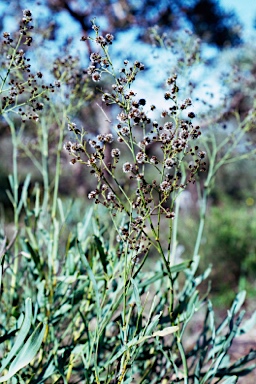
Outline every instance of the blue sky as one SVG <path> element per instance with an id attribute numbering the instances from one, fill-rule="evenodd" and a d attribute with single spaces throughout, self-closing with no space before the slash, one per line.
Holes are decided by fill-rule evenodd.
<path id="1" fill-rule="evenodd" d="M 250 35 L 252 31 L 253 27 L 253 22 L 256 18 L 256 0 L 221 0 L 220 3 L 225 9 L 230 10 L 234 9 L 236 12 L 238 16 L 244 25 L 246 35 Z"/>
<path id="2" fill-rule="evenodd" d="M 253 23 L 256 18 L 256 0 L 220 0 L 220 5 L 224 7 L 227 10 L 234 10 L 237 14 L 244 26 L 245 35 L 248 39 L 252 35 L 253 31 Z M 35 2 L 35 6 L 31 7 L 31 1 L 24 1 L 24 6 L 28 5 L 27 8 L 34 8 L 32 10 L 36 20 L 36 12 L 38 9 L 37 2 Z M 69 23 L 69 29 L 70 33 L 77 32 L 81 29 L 79 27 L 75 22 L 72 27 L 72 23 Z M 69 16 L 65 13 L 59 15 L 59 22 L 64 20 L 64 24 L 70 20 Z M 0 13 L 6 7 L 10 6 L 10 4 L 8 5 L 7 1 L 0 0 Z M 12 30 L 12 26 L 8 23 L 11 20 L 5 20 L 5 25 L 8 29 Z M 6 24 L 9 24 L 8 28 Z"/>
<path id="3" fill-rule="evenodd" d="M 234 10 L 237 14 L 244 27 L 244 37 L 248 40 L 254 35 L 255 38 L 256 32 L 253 28 L 253 24 L 256 17 L 256 0 L 220 0 L 220 4 L 226 11 Z M 81 31 L 79 25 L 76 23 L 72 23 L 73 19 L 68 16 L 66 12 L 62 12 L 57 17 L 59 23 L 63 25 L 59 33 L 59 38 L 62 38 L 67 35 L 66 25 L 68 24 L 68 35 L 81 36 Z M 135 52 L 139 52 L 141 61 L 148 56 L 148 47 L 140 43 L 136 42 L 136 49 L 134 49 L 135 45 L 135 40 L 136 30 L 134 29 L 125 33 L 125 37 L 126 47 L 131 47 L 131 51 Z M 119 34 L 116 38 L 113 48 L 114 51 L 122 52 L 124 54 L 129 55 L 129 49 L 126 49 L 125 53 L 123 52 L 124 34 Z M 41 13 L 41 7 L 38 7 L 37 2 L 31 7 L 31 1 L 24 0 L 24 7 L 31 8 L 32 11 L 34 15 L 34 21 L 36 25 L 37 19 L 36 14 L 40 11 Z M 11 20 L 5 20 L 5 26 L 6 30 L 11 31 L 16 28 Z M 77 41 L 77 47 L 83 57 L 85 55 L 84 48 L 84 43 Z M 0 13 L 7 6 L 8 6 L 6 1 L 0 0 Z M 212 48 L 208 48 L 208 52 L 210 56 L 216 54 L 216 49 Z M 142 82 L 140 89 L 145 89 L 145 87 L 152 86 L 152 84 L 146 84 Z M 98 19 L 98 23 L 103 26 L 103 22 Z"/>

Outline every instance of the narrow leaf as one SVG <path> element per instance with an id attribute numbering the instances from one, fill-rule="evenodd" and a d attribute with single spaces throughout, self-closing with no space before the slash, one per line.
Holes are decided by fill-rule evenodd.
<path id="1" fill-rule="evenodd" d="M 248 320 L 244 322 L 244 323 L 239 330 L 239 335 L 245 334 L 246 333 L 251 330 L 255 326 L 256 322 L 256 310 L 250 317 Z"/>
<path id="2" fill-rule="evenodd" d="M 37 353 L 40 347 L 43 340 L 44 334 L 45 334 L 46 324 L 44 324 L 40 323 L 32 334 L 11 364 L 9 370 L 8 374 L 0 378 L 0 383 L 8 380 L 13 376 L 21 369 L 25 367 L 27 365 L 33 360 Z"/>
<path id="3" fill-rule="evenodd" d="M 16 340 L 12 348 L 8 354 L 8 356 L 2 361 L 2 365 L 0 369 L 0 372 L 2 372 L 4 368 L 8 365 L 11 360 L 22 346 L 26 337 L 27 336 L 31 326 L 32 316 L 32 308 L 31 299 L 27 298 L 25 302 L 25 316 L 22 325 L 20 329 Z"/>
<path id="4" fill-rule="evenodd" d="M 95 236 L 94 237 L 98 252 L 99 252 L 100 260 L 102 264 L 104 272 L 107 273 L 107 255 L 104 250 L 102 244 L 102 242 L 99 237 Z"/>
<path id="5" fill-rule="evenodd" d="M 21 196 L 18 206 L 17 211 L 20 212 L 23 205 L 25 207 L 27 203 L 27 193 L 30 182 L 30 174 L 28 174 L 23 184 Z"/>
<path id="6" fill-rule="evenodd" d="M 237 383 L 238 377 L 236 376 L 232 376 L 228 378 L 224 381 L 223 380 L 223 384 L 233 384 Z"/>
<path id="7" fill-rule="evenodd" d="M 133 285 L 133 291 L 135 298 L 135 300 L 138 310 L 139 315 L 141 312 L 142 314 L 142 308 L 140 295 L 137 283 L 136 282 L 132 277 L 131 280 L 131 281 Z"/>
<path id="8" fill-rule="evenodd" d="M 190 267 L 193 261 L 191 260 L 187 260 L 183 262 L 175 265 L 170 268 L 170 270 L 173 274 L 174 273 L 180 272 Z"/>
<path id="9" fill-rule="evenodd" d="M 176 332 L 179 330 L 179 326 L 169 326 L 171 327 L 167 327 L 162 330 L 157 331 L 153 333 L 152 337 L 157 337 L 155 336 L 163 337 Z"/>
<path id="10" fill-rule="evenodd" d="M 92 283 L 95 294 L 96 303 L 97 307 L 97 313 L 98 319 L 101 315 L 100 300 L 100 297 L 97 283 L 95 277 L 83 250 L 82 250 L 80 242 L 77 242 L 78 248 L 82 261 L 87 269 L 88 275 Z"/>
<path id="11" fill-rule="evenodd" d="M 91 207 L 86 215 L 85 219 L 83 223 L 79 222 L 77 225 L 78 241 L 84 241 L 88 235 L 88 229 L 90 225 L 93 211 L 93 206 L 92 209 Z"/>

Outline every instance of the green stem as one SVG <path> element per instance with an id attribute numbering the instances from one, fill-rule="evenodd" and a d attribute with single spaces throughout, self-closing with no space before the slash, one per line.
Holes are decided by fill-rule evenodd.
<path id="1" fill-rule="evenodd" d="M 199 249 L 201 244 L 203 232 L 205 224 L 205 220 L 207 205 L 207 201 L 210 190 L 210 186 L 214 176 L 216 172 L 215 169 L 216 165 L 217 151 L 216 142 L 214 137 L 212 137 L 212 151 L 211 155 L 209 159 L 209 168 L 207 178 L 205 183 L 204 184 L 204 188 L 203 193 L 200 204 L 200 219 L 197 236 L 193 254 L 193 260 L 197 257 L 199 253 Z"/>
<path id="2" fill-rule="evenodd" d="M 15 231 L 19 231 L 19 222 L 18 199 L 18 188 L 19 184 L 18 175 L 18 165 L 17 161 L 18 153 L 18 142 L 14 124 L 12 120 L 8 116 L 7 114 L 4 114 L 4 117 L 10 128 L 12 140 L 13 150 L 13 155 L 12 164 L 13 168 L 12 181 L 13 185 L 11 187 L 13 195 L 13 199 L 14 221 Z M 16 286 L 17 277 L 19 260 L 18 255 L 18 244 L 15 240 L 14 249 L 14 259 L 13 272 L 11 280 L 10 289 L 10 297 L 12 301 L 14 298 L 14 294 Z"/>
<path id="3" fill-rule="evenodd" d="M 41 128 L 42 136 L 42 154 L 41 152 L 42 158 L 42 172 L 44 188 L 44 189 L 43 210 L 46 212 L 48 204 L 49 198 L 49 172 L 48 151 L 48 131 L 47 127 L 45 123 L 45 119 L 43 116 L 42 121 L 42 130 Z"/>
<path id="4" fill-rule="evenodd" d="M 16 53 L 18 49 L 22 39 L 23 35 L 24 34 L 20 34 L 17 44 L 14 50 L 13 51 L 12 56 L 8 69 L 4 78 L 1 85 L 0 89 L 0 93 L 2 93 L 3 89 L 3 88 L 8 77 L 11 71 L 12 66 L 15 59 Z"/>
<path id="5" fill-rule="evenodd" d="M 51 216 L 53 220 L 56 216 L 57 202 L 59 188 L 59 184 L 61 169 L 60 164 L 62 147 L 63 147 L 64 130 L 66 122 L 66 112 L 64 107 L 63 112 L 63 114 L 61 122 L 58 118 L 59 126 L 59 132 L 60 132 L 58 145 L 56 157 L 56 166 L 55 171 L 54 188 L 52 206 L 52 211 Z M 52 108 L 54 112 L 54 115 L 57 116 L 57 112 L 52 104 Z"/>
<path id="6" fill-rule="evenodd" d="M 181 341 L 180 336 L 177 339 L 177 343 L 178 347 L 181 357 L 183 365 L 184 375 L 184 384 L 188 384 L 188 370 L 187 361 L 183 346 Z"/>
<path id="7" fill-rule="evenodd" d="M 175 262 L 175 258 L 176 250 L 178 242 L 177 239 L 178 225 L 178 221 L 180 206 L 180 200 L 179 196 L 182 194 L 182 190 L 175 200 L 175 207 L 174 214 L 175 214 L 172 225 L 170 225 L 170 231 L 168 244 L 172 246 L 168 253 L 168 260 L 171 266 L 173 266 Z M 184 164 L 182 162 L 183 172 L 182 178 L 181 180 L 181 184 L 185 183 L 186 176 Z"/>

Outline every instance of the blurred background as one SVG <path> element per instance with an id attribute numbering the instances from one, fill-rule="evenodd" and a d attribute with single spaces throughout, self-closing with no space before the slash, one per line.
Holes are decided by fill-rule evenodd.
<path id="1" fill-rule="evenodd" d="M 200 124 L 205 130 L 217 123 L 223 129 L 216 129 L 217 140 L 221 141 L 227 131 L 235 130 L 236 123 L 232 117 L 235 110 L 242 120 L 253 106 L 256 81 L 255 39 L 256 35 L 256 2 L 252 0 L 177 0 L 173 1 L 163 0 L 49 0 L 35 1 L 9 0 L 0 2 L 1 17 L 0 22 L 1 33 L 7 31 L 14 34 L 24 9 L 31 9 L 35 28 L 33 49 L 28 52 L 33 70 L 42 71 L 50 82 L 53 76 L 57 77 L 55 64 L 59 59 L 66 72 L 71 64 L 77 73 L 77 78 L 73 79 L 74 70 L 67 79 L 66 87 L 81 80 L 81 73 L 88 67 L 90 54 L 94 48 L 89 39 L 81 42 L 81 37 L 92 34 L 91 21 L 94 17 L 104 33 L 111 32 L 115 37 L 111 53 L 115 65 L 121 66 L 124 59 L 139 60 L 145 64 L 145 76 L 136 83 L 136 94 L 161 108 L 165 103 L 160 97 L 163 91 L 164 79 L 171 73 L 179 72 L 181 79 L 188 84 L 189 97 L 193 99 L 196 111 L 200 111 Z M 255 194 L 256 180 L 255 159 L 246 159 L 246 143 L 240 150 L 240 160 L 222 167 L 217 175 L 215 185 L 211 192 L 203 242 L 200 252 L 203 269 L 209 264 L 213 264 L 212 281 L 212 297 L 220 308 L 229 304 L 238 290 L 246 288 L 250 298 L 256 294 L 255 274 L 256 270 L 256 198 Z M 196 189 L 192 187 L 183 194 L 179 235 L 179 257 L 184 260 L 192 255 L 197 230 L 198 206 Z M 80 206 L 88 206 L 87 193 L 92 188 L 83 166 L 72 167 L 64 152 L 62 160 L 61 193 L 64 198 L 76 200 L 78 215 Z M 89 84 L 91 95 L 68 116 L 93 135 L 109 130 L 100 108 L 102 101 L 95 84 Z M 10 133 L 4 121 L 0 120 L 0 142 L 1 152 L 0 175 L 0 195 L 1 213 L 7 223 L 12 221 L 11 208 L 6 192 L 8 188 L 8 175 L 12 170 Z M 33 123 L 29 123 L 23 135 L 19 158 L 21 181 L 30 172 L 34 182 L 42 183 L 41 178 L 28 155 L 28 151 L 37 152 L 37 137 Z M 56 127 L 52 121 L 50 154 L 54 152 L 57 139 Z M 250 146 L 254 146 L 255 128 L 249 132 Z M 110 110 L 109 115 L 114 122 L 116 110 Z M 83 97 L 83 91 L 79 89 L 77 97 Z M 163 44 L 157 38 L 161 35 Z M 212 113 L 207 112 L 210 105 Z"/>

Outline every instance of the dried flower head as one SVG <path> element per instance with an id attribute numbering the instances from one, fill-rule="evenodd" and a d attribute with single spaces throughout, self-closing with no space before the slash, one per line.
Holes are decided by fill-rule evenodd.
<path id="1" fill-rule="evenodd" d="M 131 163 L 127 162 L 123 164 L 123 172 L 127 173 L 132 171 L 133 167 Z"/>

